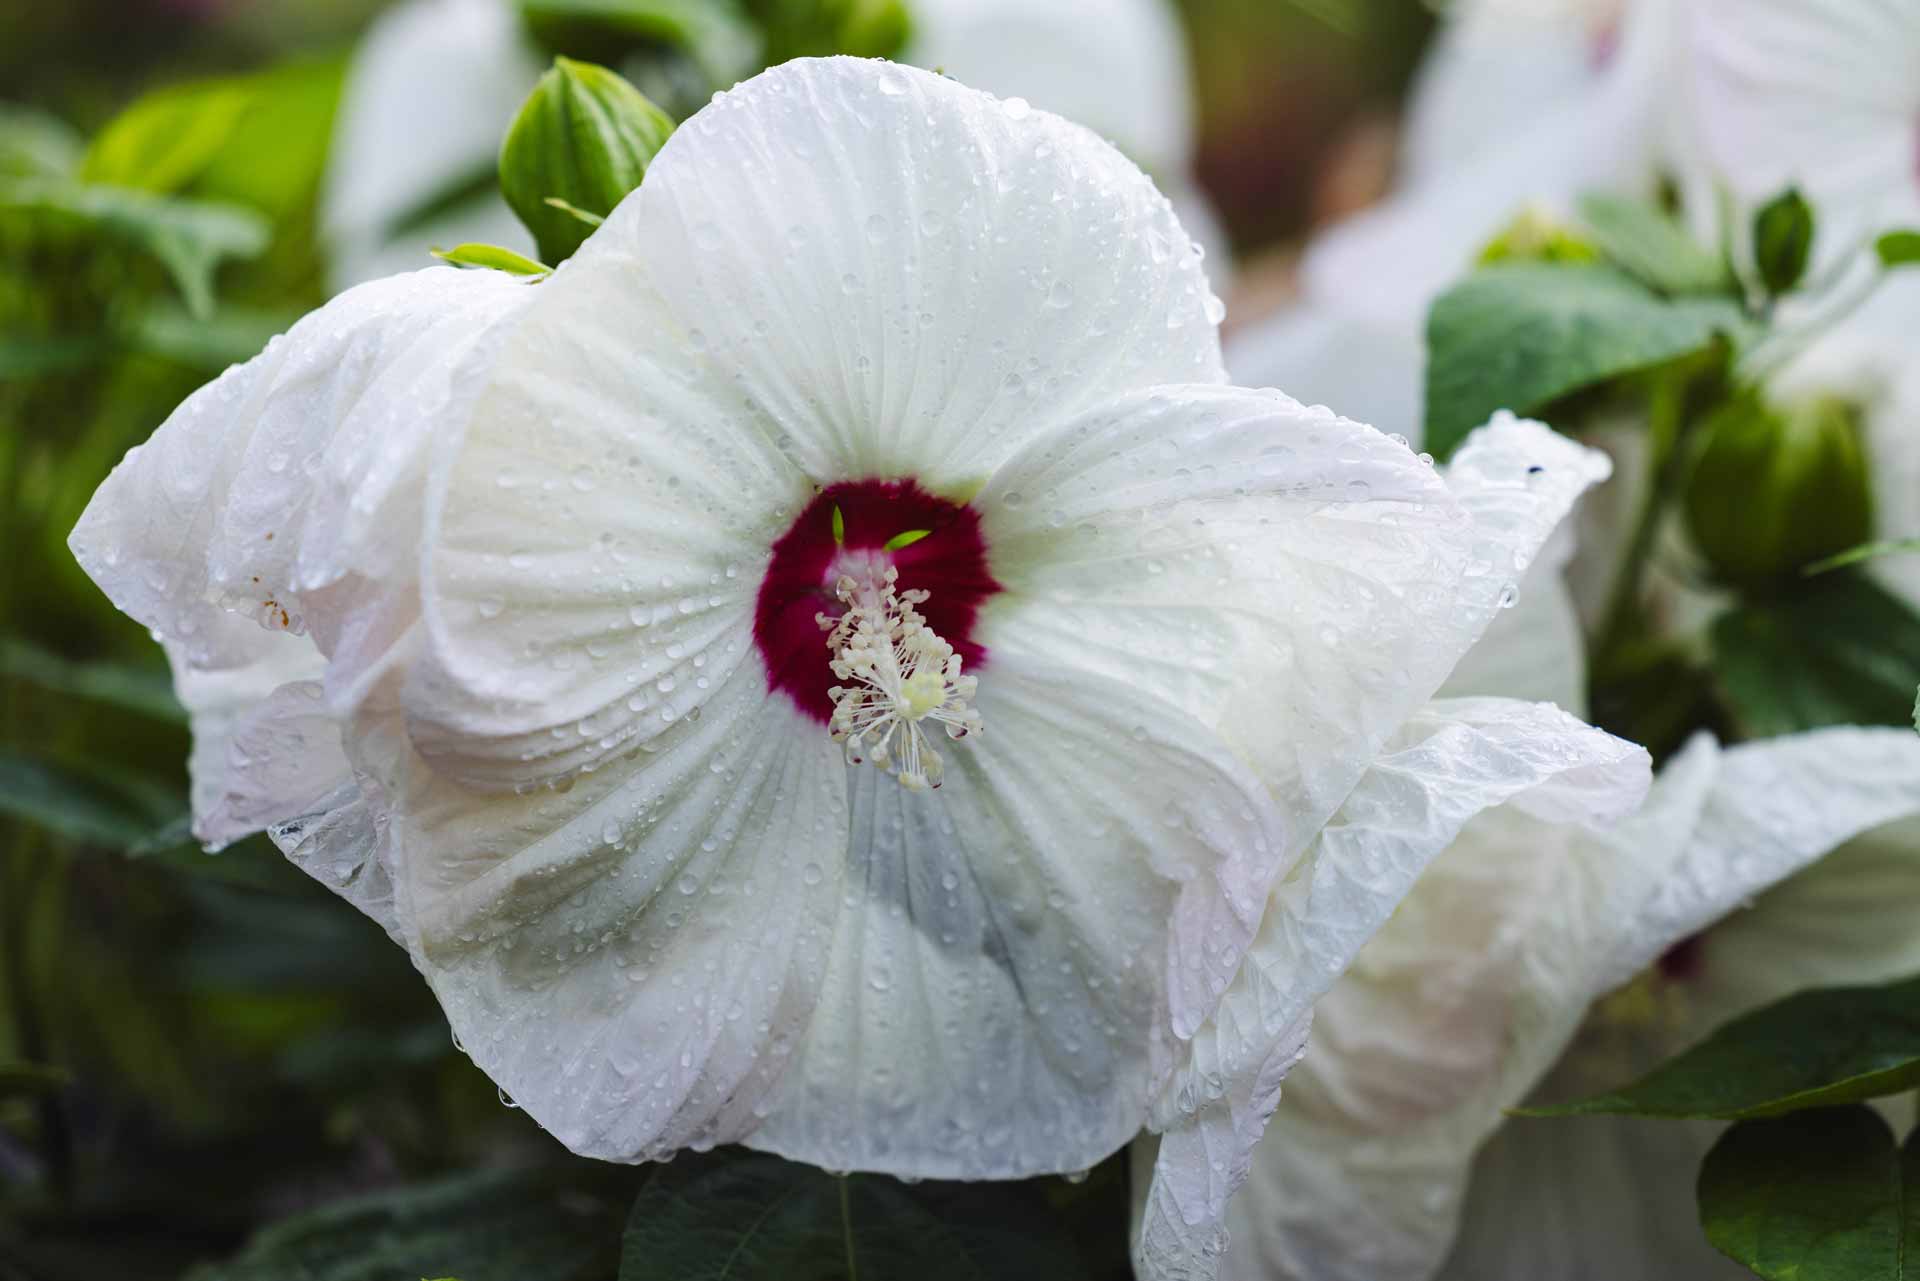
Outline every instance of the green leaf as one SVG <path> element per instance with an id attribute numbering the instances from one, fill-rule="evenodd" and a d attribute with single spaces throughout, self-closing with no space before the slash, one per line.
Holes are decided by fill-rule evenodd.
<path id="1" fill-rule="evenodd" d="M 1711 625 L 1713 664 L 1721 694 L 1744 735 L 1766 737 L 1829 725 L 1906 725 L 1911 692 L 1920 682 L 1920 615 L 1856 568 L 1804 580 L 1779 595 L 1757 599 L 1724 613 Z"/>
<path id="2" fill-rule="evenodd" d="M 150 255 L 167 270 L 190 310 L 201 317 L 212 313 L 214 274 L 223 261 L 253 257 L 267 248 L 271 229 L 263 217 L 242 207 L 212 202 L 179 199 L 110 186 L 27 179 L 0 182 L 0 215 L 30 215 L 74 222 L 104 237 Z"/>
<path id="3" fill-rule="evenodd" d="M 24 335 L 0 337 L 0 383 L 58 376 L 78 372 L 104 360 L 116 350 L 113 343 L 105 333 L 79 336 L 43 337 Z"/>
<path id="4" fill-rule="evenodd" d="M 759 37 L 734 0 L 520 0 L 521 14 L 536 38 L 550 50 L 576 52 L 590 48 L 606 60 L 615 60 L 635 47 L 664 46 L 685 51 L 711 86 L 727 87 L 762 64 Z"/>
<path id="5" fill-rule="evenodd" d="M 1605 257 L 1643 283 L 1666 294 L 1702 294 L 1727 293 L 1732 283 L 1721 258 L 1697 243 L 1677 220 L 1649 203 L 1596 191 L 1580 197 L 1577 210 L 1589 233 Z"/>
<path id="6" fill-rule="evenodd" d="M 141 97 L 101 130 L 88 150 L 80 175 L 83 180 L 166 194 L 181 191 L 201 175 L 228 140 L 255 99 L 254 87 L 242 78 L 224 78 L 171 86 Z"/>
<path id="7" fill-rule="evenodd" d="M 1796 187 L 1790 187 L 1758 209 L 1753 222 L 1753 249 L 1755 266 L 1762 283 L 1770 294 L 1778 296 L 1791 290 L 1804 275 L 1813 242 L 1815 229 L 1813 210 Z"/>
<path id="8" fill-rule="evenodd" d="M 59 118 L 29 108 L 0 104 L 0 178 L 33 177 L 53 178 L 68 177 L 79 168 L 85 144 L 79 134 Z"/>
<path id="9" fill-rule="evenodd" d="M 509 130 L 500 157 L 500 185 L 509 204 L 535 238 L 543 260 L 557 264 L 572 254 L 593 230 L 570 213 L 547 203 L 551 197 L 603 218 L 642 181 L 648 165 L 674 128 L 673 121 L 613 71 L 560 57 L 537 85 Z"/>
<path id="10" fill-rule="evenodd" d="M 1638 1081 L 1617 1090 L 1560 1106 L 1520 1110 L 1531 1117 L 1610 1114 L 1678 1118 L 1754 1119 L 1862 1101 L 1899 1093 L 1920 1085 L 1920 978 L 1886 986 L 1839 988 L 1802 992 L 1732 1021 Z"/>
<path id="11" fill-rule="evenodd" d="M 880 1175 L 839 1176 L 763 1154 L 720 1150 L 704 1156 L 683 1156 L 659 1171 L 640 1192 L 628 1220 L 618 1281 L 845 1281 L 848 1277 L 912 1278 L 916 1281 L 1003 1281 L 1014 1276 L 1069 1281 L 1088 1276 L 1085 1268 L 1034 1184 L 906 1185 Z"/>
<path id="12" fill-rule="evenodd" d="M 1875 245 L 1876 253 L 1883 266 L 1893 268 L 1920 262 L 1920 230 L 1901 229 L 1883 234 L 1877 238 Z"/>
<path id="13" fill-rule="evenodd" d="M 0 751 L 0 812 L 31 823 L 78 842 L 123 851 L 149 844 L 155 833 L 171 828 L 184 810 L 184 799 L 172 799 L 162 790 L 102 771 L 89 771 L 8 751 Z"/>
<path id="14" fill-rule="evenodd" d="M 1896 1281 L 1911 1274 L 1906 1261 L 1920 1255 L 1920 1141 L 1911 1135 L 1902 1151 L 1885 1121 L 1869 1107 L 1857 1106 L 1740 1123 L 1726 1131 L 1702 1164 L 1697 1188 L 1700 1218 L 1708 1240 L 1721 1252 L 1769 1281 Z"/>
<path id="15" fill-rule="evenodd" d="M 196 317 L 181 306 L 162 303 L 139 311 L 122 336 L 133 349 L 213 374 L 258 355 L 273 336 L 286 331 L 302 317 L 299 310 L 275 310 L 222 304 L 210 316 Z"/>
<path id="16" fill-rule="evenodd" d="M 551 268 L 504 247 L 489 244 L 465 243 L 445 251 L 434 249 L 435 257 L 457 266 L 497 270 L 524 276 L 543 276 L 551 273 Z"/>
<path id="17" fill-rule="evenodd" d="M 1750 325 L 1734 302 L 1718 299 L 1664 300 L 1622 272 L 1603 266 L 1503 263 L 1477 270 L 1434 302 L 1427 324 L 1429 358 L 1426 392 L 1426 447 L 1439 457 L 1450 453 L 1468 434 L 1501 408 L 1529 414 L 1572 392 L 1702 352 L 1723 337 L 1739 348 L 1750 336 Z"/>
<path id="18" fill-rule="evenodd" d="M 1920 538 L 1903 539 L 1866 543 L 1805 567 L 1803 573 L 1810 575 L 1820 574 L 1886 556 L 1920 553 Z"/>
<path id="19" fill-rule="evenodd" d="M 76 696 L 171 723 L 185 724 L 186 714 L 173 693 L 171 677 L 164 665 L 136 666 L 132 664 L 72 661 L 18 638 L 0 639 L 0 676 L 20 680 L 55 693 Z"/>
<path id="20" fill-rule="evenodd" d="M 447 1179 L 339 1202 L 281 1221 L 259 1233 L 234 1260 L 193 1270 L 187 1281 L 388 1281 L 392 1278 L 455 1275 L 470 1281 L 600 1281 L 609 1271 L 619 1232 L 619 1192 L 631 1177 L 623 1172 L 570 1167 L 560 1171 L 493 1172 Z"/>
<path id="21" fill-rule="evenodd" d="M 56 1092 L 71 1082 L 71 1074 L 63 1068 L 42 1064 L 17 1061 L 0 1061 L 0 1100 L 39 1095 Z"/>

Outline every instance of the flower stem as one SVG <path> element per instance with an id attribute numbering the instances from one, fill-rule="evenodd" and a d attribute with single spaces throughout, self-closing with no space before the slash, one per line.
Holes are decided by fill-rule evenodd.
<path id="1" fill-rule="evenodd" d="M 1645 581 L 1665 516 L 1683 487 L 1692 462 L 1690 440 L 1692 421 L 1686 413 L 1690 370 L 1683 368 L 1663 371 L 1654 377 L 1649 396 L 1649 483 L 1620 564 L 1594 646 L 1597 670 L 1608 670 L 1609 658 L 1640 629 Z"/>

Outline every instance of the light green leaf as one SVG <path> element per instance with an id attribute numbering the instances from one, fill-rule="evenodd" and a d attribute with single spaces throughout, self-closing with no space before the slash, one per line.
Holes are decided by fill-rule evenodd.
<path id="1" fill-rule="evenodd" d="M 0 813 L 31 823 L 78 842 L 123 851 L 149 843 L 154 834 L 172 827 L 184 810 L 184 799 L 170 805 L 162 794 L 128 779 L 5 751 L 0 753 Z"/>
<path id="2" fill-rule="evenodd" d="M 545 199 L 546 204 L 566 214 L 589 227 L 596 228 L 604 224 L 605 217 L 579 208 L 560 198 L 550 196 Z"/>
<path id="3" fill-rule="evenodd" d="M 1696 242 L 1686 229 L 1669 214 L 1643 201 L 1596 191 L 1580 197 L 1577 211 L 1595 243 L 1607 259 L 1648 286 L 1668 295 L 1728 293 L 1732 283 L 1722 259 Z"/>
<path id="4" fill-rule="evenodd" d="M 1777 595 L 1755 599 L 1720 616 L 1711 627 L 1713 666 L 1721 693 L 1742 733 L 1751 737 L 1767 737 L 1830 725 L 1906 725 L 1910 693 L 1920 682 L 1920 615 L 1856 568 L 1808 579 Z"/>
<path id="5" fill-rule="evenodd" d="M 261 216 L 240 206 L 159 196 L 117 187 L 31 179 L 0 182 L 0 216 L 39 216 L 72 221 L 153 257 L 167 270 L 191 311 L 203 317 L 212 313 L 214 274 L 223 261 L 252 257 L 267 248 L 271 228 Z"/>
<path id="6" fill-rule="evenodd" d="M 1885 1121 L 1869 1107 L 1855 1106 L 1737 1124 L 1724 1134 L 1703 1162 L 1698 1184 L 1699 1214 L 1708 1239 L 1721 1252 L 1769 1281 L 1900 1281 L 1913 1275 L 1909 1262 L 1920 1257 L 1920 1143 L 1912 1136 L 1901 1151 Z"/>
<path id="7" fill-rule="evenodd" d="M 1878 258 L 1885 267 L 1894 268 L 1920 262 L 1920 230 L 1901 229 L 1883 234 L 1876 240 L 1875 248 Z"/>
<path id="8" fill-rule="evenodd" d="M 572 214 L 549 203 L 555 197 L 571 207 L 604 217 L 643 180 L 647 166 L 673 130 L 674 122 L 622 78 L 605 68 L 560 57 L 539 83 L 510 128 L 500 154 L 500 186 L 508 202 L 536 240 L 543 260 L 557 264 L 572 254 L 592 231 Z"/>
<path id="9" fill-rule="evenodd" d="M 244 78 L 222 78 L 171 86 L 143 96 L 105 126 L 90 145 L 79 176 L 84 180 L 164 194 L 182 191 L 204 171 L 234 131 L 255 97 L 252 85 Z"/>
<path id="10" fill-rule="evenodd" d="M 1866 543 L 1807 566 L 1803 572 L 1808 575 L 1819 574 L 1890 555 L 1920 553 L 1920 538 L 1904 539 Z"/>
<path id="11" fill-rule="evenodd" d="M 724 1150 L 701 1156 L 683 1156 L 657 1172 L 636 1198 L 627 1226 L 618 1281 L 846 1281 L 847 1277 L 912 1278 L 916 1281 L 1001 1281 L 1019 1276 L 1071 1281 L 1088 1275 L 1067 1237 L 1031 1187 L 1009 1184 L 905 1186 L 882 1175 L 839 1176 L 763 1154 Z"/>
<path id="12" fill-rule="evenodd" d="M 543 276 L 551 273 L 551 268 L 504 247 L 489 244 L 465 243 L 444 251 L 436 249 L 432 252 L 435 257 L 457 266 L 472 268 L 497 270 L 524 276 Z"/>
<path id="13" fill-rule="evenodd" d="M 84 142 L 78 133 L 57 117 L 25 107 L 0 104 L 0 178 L 34 177 L 58 178 L 71 176 L 78 169 L 84 150 Z"/>
<path id="14" fill-rule="evenodd" d="M 1721 338 L 1738 348 L 1750 338 L 1751 326 L 1733 301 L 1703 298 L 1665 300 L 1625 274 L 1600 266 L 1505 262 L 1476 271 L 1436 301 L 1427 320 L 1429 359 L 1426 392 L 1426 446 L 1437 456 L 1445 456 L 1498 409 L 1533 413 L 1562 397 L 1611 380 L 1703 352 Z"/>
<path id="15" fill-rule="evenodd" d="M 391 1278 L 456 1275 L 468 1281 L 599 1281 L 607 1275 L 618 1240 L 621 1202 L 614 1199 L 632 1178 L 623 1172 L 571 1167 L 563 1171 L 495 1172 L 452 1178 L 346 1200 L 284 1220 L 260 1232 L 235 1259 L 191 1271 L 187 1281 L 384 1281 Z"/>
<path id="16" fill-rule="evenodd" d="M 900 550 L 917 542 L 929 536 L 933 532 L 929 529 L 916 529 L 902 532 L 885 541 L 882 550 L 889 552 Z"/>
<path id="17" fill-rule="evenodd" d="M 1733 1021 L 1639 1080 L 1620 1089 L 1564 1105 L 1520 1110 L 1518 1114 L 1537 1117 L 1612 1114 L 1677 1118 L 1755 1119 L 1885 1097 L 1920 1086 L 1920 978 L 1885 986 L 1836 988 L 1802 992 Z"/>
<path id="18" fill-rule="evenodd" d="M 1805 272 L 1815 233 L 1813 210 L 1797 188 L 1790 187 L 1758 209 L 1753 222 L 1754 264 L 1762 283 L 1771 295 L 1784 294 L 1798 284 Z"/>

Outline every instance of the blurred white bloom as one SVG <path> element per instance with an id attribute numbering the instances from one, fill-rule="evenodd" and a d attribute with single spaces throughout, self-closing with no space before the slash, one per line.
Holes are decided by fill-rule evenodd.
<path id="1" fill-rule="evenodd" d="M 491 177 L 505 131 L 545 66 L 545 58 L 524 33 L 513 0 L 406 0 L 373 23 L 355 52 L 343 92 L 323 203 L 322 234 L 331 254 L 329 281 L 336 290 L 425 264 L 428 249 L 472 241 L 500 244 L 532 256 L 532 241 L 492 185 L 473 181 Z M 1021 0 L 909 0 L 915 38 L 904 59 L 1005 97 L 1019 96 L 1105 136 L 1162 184 L 1190 236 L 1212 254 L 1210 274 L 1222 288 L 1231 267 L 1228 243 L 1205 196 L 1191 181 L 1193 104 L 1183 33 L 1168 0 L 1058 0 L 1039 6 Z"/>
<path id="2" fill-rule="evenodd" d="M 1470 822 L 1316 1009 L 1313 1050 L 1294 1071 L 1231 1218 L 1228 1277 L 1318 1281 L 1514 1277 L 1553 1281 L 1741 1275 L 1700 1240 L 1690 1184 L 1716 1127 L 1597 1118 L 1504 1122 L 1503 1110 L 1525 1102 L 1587 1022 L 1587 1032 L 1555 1078 L 1586 1093 L 1617 1085 L 1736 1014 L 1808 986 L 1893 978 L 1920 965 L 1910 912 L 1920 873 L 1913 826 L 1842 844 L 1920 811 L 1920 738 L 1905 730 L 1833 729 L 1724 749 L 1703 736 L 1667 765 L 1640 815 L 1604 827 L 1565 804 L 1565 783 L 1524 795 Z M 1379 842 L 1403 840 L 1397 822 L 1367 824 L 1365 803 L 1406 780 L 1370 773 L 1321 839 L 1352 827 Z M 1644 1050 L 1629 1061 L 1596 1052 L 1623 1024 Z M 1743 901 L 1838 847 L 1838 854 L 1741 912 Z M 1665 955 L 1626 999 L 1588 1006 Z M 1477 1167 L 1475 1151 L 1500 1131 Z M 1464 1204 L 1473 1206 L 1456 1249 Z"/>
<path id="3" fill-rule="evenodd" d="M 1310 1000 L 1391 906 L 1395 884 L 1316 836 L 1372 760 L 1436 721 L 1417 711 L 1493 615 L 1596 464 L 1537 425 L 1502 423 L 1475 467 L 1444 481 L 1399 442 L 1281 395 L 1224 386 L 1213 297 L 1166 201 L 1118 152 L 1057 117 L 893 64 L 838 59 L 792 62 L 718 98 L 673 135 L 638 192 L 549 280 L 433 269 L 353 289 L 191 399 L 106 481 L 71 540 L 87 572 L 166 642 L 197 720 L 196 830 L 216 843 L 265 826 L 290 857 L 383 923 L 430 981 L 469 1055 L 574 1151 L 625 1160 L 736 1140 L 832 1168 L 999 1178 L 1089 1167 L 1166 1111 L 1160 1100 L 1237 971 L 1280 877 L 1313 888 L 1303 928 L 1262 939 L 1262 975 Z M 1477 713 L 1504 757 L 1464 744 L 1489 787 L 1620 745 L 1563 718 L 1523 709 Z M 835 706 L 852 696 L 886 725 L 836 742 Z M 1240 1027 L 1235 1054 L 1285 1058 L 1265 1028 Z M 863 610 L 867 633 L 828 632 L 847 604 Z"/>

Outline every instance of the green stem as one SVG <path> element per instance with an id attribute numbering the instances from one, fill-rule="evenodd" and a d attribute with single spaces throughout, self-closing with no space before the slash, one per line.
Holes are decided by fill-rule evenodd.
<path id="1" fill-rule="evenodd" d="M 1613 585 L 1594 646 L 1596 670 L 1607 670 L 1621 645 L 1630 640 L 1639 627 L 1646 577 L 1666 514 L 1679 495 L 1692 463 L 1686 403 L 1690 380 L 1687 369 L 1664 371 L 1654 379 L 1649 396 L 1649 483 Z"/>
<path id="2" fill-rule="evenodd" d="M 857 1266 L 849 1199 L 849 1177 L 841 1174 L 838 1178 L 839 1186 L 839 1198 L 848 1281 L 858 1281 Z"/>

